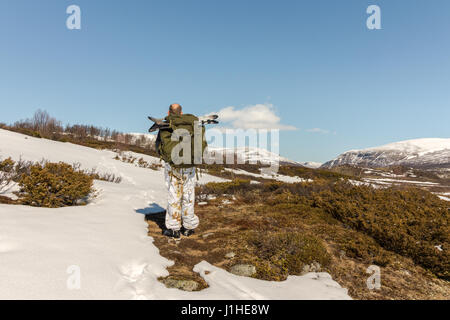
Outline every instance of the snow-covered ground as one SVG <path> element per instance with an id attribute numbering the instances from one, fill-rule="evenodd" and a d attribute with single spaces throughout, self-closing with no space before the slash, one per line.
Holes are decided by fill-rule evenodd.
<path id="1" fill-rule="evenodd" d="M 113 159 L 116 153 L 109 151 L 102 151 L 71 144 L 29 137 L 0 129 L 0 157 L 38 161 L 42 159 L 71 163 L 78 162 L 86 169 L 96 168 L 100 172 L 113 173 L 122 177 L 122 183 L 118 184 L 96 181 L 95 186 L 99 194 L 88 206 L 52 209 L 23 206 L 0 205 L 0 299 L 348 299 L 347 290 L 342 288 L 325 273 L 311 273 L 304 276 L 292 276 L 283 282 L 271 282 L 235 276 L 204 261 L 195 266 L 194 271 L 199 272 L 209 285 L 207 289 L 197 292 L 188 292 L 167 288 L 156 279 L 168 275 L 167 268 L 172 262 L 161 256 L 151 237 L 147 237 L 147 227 L 143 214 L 150 212 L 153 207 L 165 206 L 166 193 L 162 172 L 141 168 Z M 214 176 L 202 175 L 200 183 L 220 180 Z M 155 158 L 140 155 L 148 162 L 157 162 Z M 76 289 L 79 274 L 80 288 Z"/>
<path id="2" fill-rule="evenodd" d="M 323 163 L 315 162 L 300 162 L 299 164 L 308 168 L 316 169 L 321 167 Z"/>
<path id="3" fill-rule="evenodd" d="M 363 180 L 370 182 L 380 183 L 399 184 L 411 184 L 423 186 L 437 186 L 440 184 L 439 183 L 423 181 L 405 180 L 400 179 L 380 178 L 366 178 Z"/>
<path id="4" fill-rule="evenodd" d="M 438 195 L 439 198 L 446 201 L 450 201 L 450 193 L 444 193 L 440 194 L 435 194 Z"/>

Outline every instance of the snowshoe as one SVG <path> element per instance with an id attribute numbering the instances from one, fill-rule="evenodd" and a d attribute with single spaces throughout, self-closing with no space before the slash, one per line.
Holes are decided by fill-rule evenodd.
<path id="1" fill-rule="evenodd" d="M 202 125 L 209 124 L 218 124 L 219 122 L 217 121 L 218 117 L 218 115 L 206 115 L 208 116 L 203 116 L 199 117 L 200 122 L 201 120 Z"/>
<path id="2" fill-rule="evenodd" d="M 160 119 L 149 116 L 148 119 L 154 123 L 150 129 L 149 128 L 149 132 L 153 132 L 157 131 L 161 129 L 166 129 L 170 128 L 170 123 L 164 119 Z M 202 125 L 211 124 L 218 124 L 218 115 L 205 115 L 207 116 L 203 116 L 199 117 L 199 121 L 200 121 Z"/>

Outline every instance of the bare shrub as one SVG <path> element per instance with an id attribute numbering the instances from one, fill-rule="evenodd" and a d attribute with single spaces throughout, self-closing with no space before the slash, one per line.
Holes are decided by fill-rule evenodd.
<path id="1" fill-rule="evenodd" d="M 321 267 L 325 267 L 329 265 L 331 260 L 330 256 L 321 240 L 313 236 L 304 234 L 297 232 L 287 232 L 283 231 L 279 232 L 260 233 L 256 232 L 251 233 L 247 241 L 252 247 L 256 256 L 270 263 L 270 269 L 280 276 L 294 275 L 298 275 L 302 274 L 304 266 L 309 264 L 318 263 Z M 266 269 L 258 268 L 261 276 L 264 276 L 267 271 Z"/>
<path id="2" fill-rule="evenodd" d="M 0 191 L 11 186 L 13 182 L 18 182 L 21 176 L 28 173 L 32 164 L 33 163 L 29 161 L 25 161 L 21 159 L 17 162 L 13 160 L 10 157 L 0 162 Z"/>
<path id="3" fill-rule="evenodd" d="M 116 155 L 113 159 L 118 160 L 127 163 L 134 164 L 141 168 L 144 168 L 151 169 L 156 171 L 162 168 L 162 164 L 153 163 L 145 161 L 142 157 L 138 159 L 139 158 L 134 157 L 131 155 L 120 155 L 122 156 Z"/>

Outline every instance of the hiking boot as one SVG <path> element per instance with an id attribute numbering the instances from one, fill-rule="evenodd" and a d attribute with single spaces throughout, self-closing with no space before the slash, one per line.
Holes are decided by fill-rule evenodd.
<path id="1" fill-rule="evenodd" d="M 176 239 L 180 239 L 180 231 L 177 230 L 167 229 L 165 231 L 164 229 L 163 235 L 168 237 Z"/>
<path id="2" fill-rule="evenodd" d="M 195 230 L 193 229 L 185 229 L 183 228 L 181 232 L 183 236 L 188 237 L 194 234 L 195 232 Z"/>

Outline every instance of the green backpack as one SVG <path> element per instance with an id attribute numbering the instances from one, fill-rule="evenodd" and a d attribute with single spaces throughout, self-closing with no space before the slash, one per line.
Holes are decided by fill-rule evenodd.
<path id="1" fill-rule="evenodd" d="M 169 124 L 169 128 L 160 128 L 156 142 L 156 149 L 161 159 L 168 163 L 174 167 L 180 167 L 184 168 L 191 167 L 201 164 L 203 161 L 203 155 L 207 145 L 205 134 L 205 127 L 200 123 L 198 118 L 191 114 L 185 114 L 181 115 L 168 115 L 165 119 Z M 186 131 L 176 131 L 179 133 L 184 133 L 190 136 L 190 163 L 174 163 L 175 159 L 172 159 L 172 152 L 174 148 L 182 143 L 183 139 L 188 137 L 179 136 L 175 141 L 172 141 L 172 136 L 177 129 L 183 129 Z M 201 150 L 196 153 L 194 153 L 195 143 L 194 134 L 201 134 Z M 183 149 L 177 153 L 183 159 Z M 197 122 L 198 127 L 196 131 L 194 127 Z M 195 163 L 197 162 L 194 160 L 201 161 L 200 163 Z M 200 152 L 201 151 L 201 157 L 199 160 Z M 198 159 L 194 159 L 196 155 Z"/>

